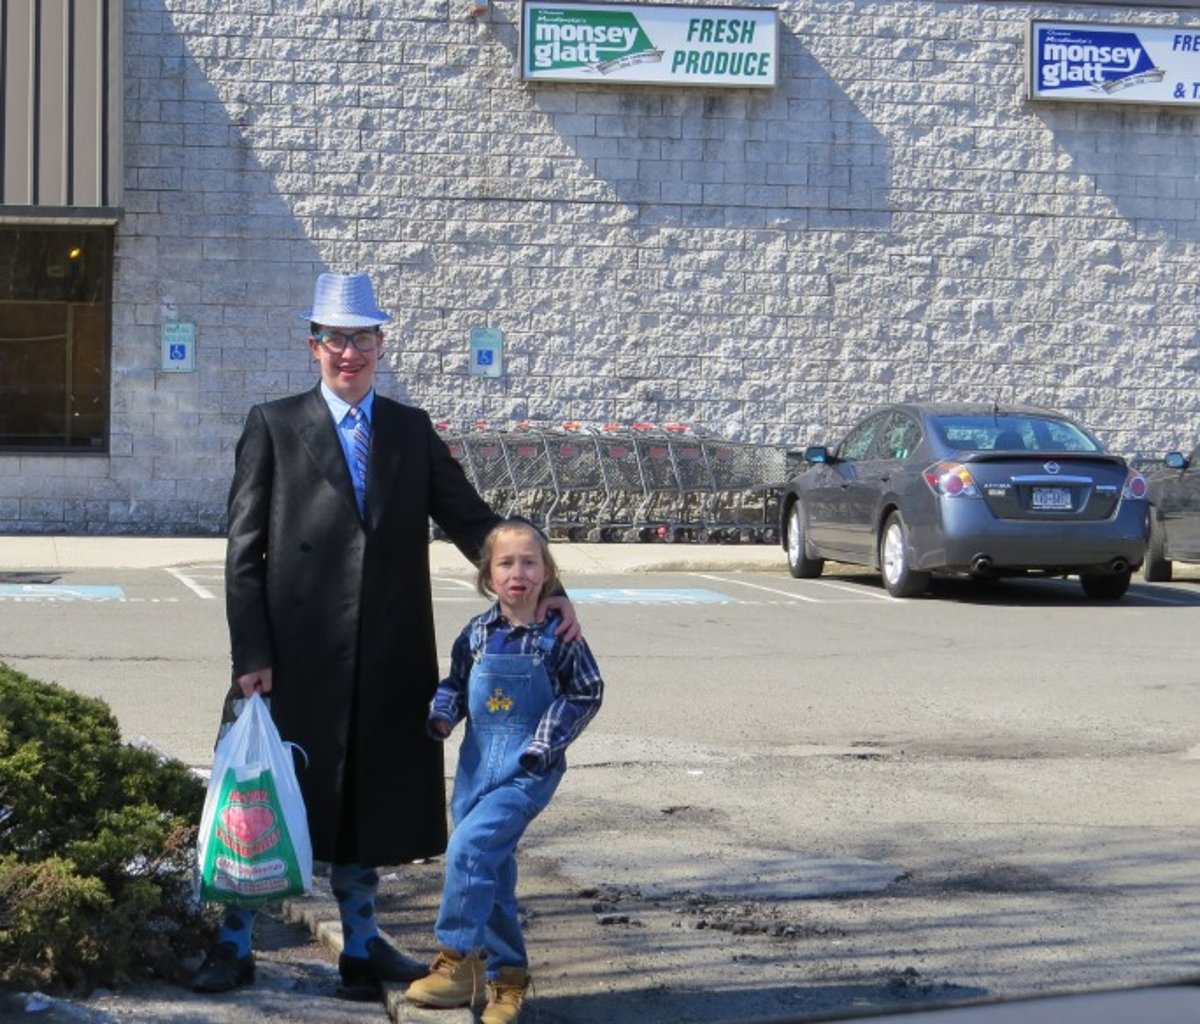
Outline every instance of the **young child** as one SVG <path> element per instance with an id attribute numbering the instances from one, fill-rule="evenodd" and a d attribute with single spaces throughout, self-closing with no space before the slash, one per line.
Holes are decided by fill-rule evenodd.
<path id="1" fill-rule="evenodd" d="M 595 660 L 582 638 L 567 644 L 555 636 L 556 615 L 537 623 L 534 615 L 543 593 L 555 590 L 559 576 L 544 535 L 524 520 L 506 520 L 492 529 L 483 546 L 476 585 L 482 595 L 496 598 L 493 607 L 469 620 L 452 648 L 450 675 L 439 685 L 430 707 L 428 725 L 431 734 L 445 739 L 459 720 L 467 718 L 450 805 L 454 826 L 447 850 L 444 890 L 434 935 L 441 948 L 427 976 L 409 985 L 405 999 L 426 1006 L 445 1008 L 472 1005 L 485 977 L 487 1000 L 481 1024 L 511 1024 L 516 1021 L 529 983 L 528 960 L 518 918 L 515 848 L 531 821 L 549 802 L 566 768 L 564 752 L 600 708 L 604 686 Z"/>

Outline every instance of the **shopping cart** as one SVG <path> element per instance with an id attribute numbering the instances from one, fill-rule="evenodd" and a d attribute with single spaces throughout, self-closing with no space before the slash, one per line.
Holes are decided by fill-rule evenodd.
<path id="1" fill-rule="evenodd" d="M 497 514 L 504 516 L 511 515 L 518 502 L 518 490 L 506 447 L 502 442 L 500 434 L 477 424 L 476 429 L 463 435 L 464 456 L 477 491 Z"/>
<path id="2" fill-rule="evenodd" d="M 601 451 L 597 435 L 577 423 L 564 423 L 560 429 L 547 433 L 546 442 L 554 488 L 554 499 L 545 514 L 546 533 L 566 537 L 571 540 L 583 540 L 598 529 L 599 516 L 604 508 L 608 492 L 601 460 Z"/>
<path id="3" fill-rule="evenodd" d="M 776 512 L 779 494 L 787 475 L 787 452 L 780 447 L 719 440 L 705 441 L 707 455 L 714 479 L 714 497 L 709 525 L 709 539 L 733 542 L 743 539 L 759 543 L 772 542 L 778 531 Z"/>
<path id="4" fill-rule="evenodd" d="M 722 440 L 685 424 L 610 423 L 597 430 L 569 422 L 555 428 L 540 428 L 523 421 L 505 430 L 494 430 L 481 420 L 462 432 L 441 421 L 437 430 L 475 488 L 499 515 L 524 515 L 552 536 L 591 541 L 738 541 L 773 542 L 778 535 L 777 503 L 792 467 L 784 448 Z M 440 535 L 431 523 L 431 537 Z"/>
<path id="5" fill-rule="evenodd" d="M 682 424 L 668 424 L 663 427 L 670 453 L 677 487 L 677 494 L 668 511 L 668 531 L 664 539 L 668 541 L 696 540 L 703 543 L 708 541 L 715 493 L 715 481 L 700 431 Z"/>
<path id="6" fill-rule="evenodd" d="M 554 504 L 555 486 L 546 435 L 541 431 L 532 429 L 528 423 L 523 422 L 515 425 L 511 431 L 499 434 L 498 439 L 503 451 L 513 490 L 512 496 L 503 514 L 523 516 L 541 527 L 545 526 L 547 513 Z"/>
<path id="7" fill-rule="evenodd" d="M 680 539 L 678 518 L 680 493 L 680 486 L 668 436 L 651 424 L 637 423 L 632 426 L 631 437 L 640 467 L 643 486 L 642 498 L 635 511 L 628 539 L 645 541 L 654 540 Z"/>
<path id="8" fill-rule="evenodd" d="M 635 525 L 639 510 L 648 493 L 632 430 L 617 423 L 610 423 L 603 426 L 597 436 L 597 446 L 601 472 L 604 480 L 605 497 L 597 513 L 595 523 L 588 535 L 588 540 L 611 541 L 639 539 Z"/>

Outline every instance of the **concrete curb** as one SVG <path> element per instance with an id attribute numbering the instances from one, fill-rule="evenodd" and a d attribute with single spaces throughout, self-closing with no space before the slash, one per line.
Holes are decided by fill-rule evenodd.
<path id="1" fill-rule="evenodd" d="M 194 538 L 47 536 L 0 536 L 0 570 L 15 571 L 112 568 L 131 569 L 165 568 L 198 563 L 224 563 L 226 543 L 224 537 Z M 642 544 L 597 544 L 555 542 L 552 550 L 561 570 L 567 575 L 639 572 L 750 570 L 786 571 L 786 560 L 779 546 L 743 544 L 715 545 L 650 543 Z M 450 542 L 433 540 L 429 547 L 432 572 L 469 572 L 472 566 Z"/>
<path id="2" fill-rule="evenodd" d="M 289 922 L 304 925 L 321 944 L 339 955 L 345 947 L 337 902 L 329 888 L 327 878 L 314 877 L 312 893 L 307 896 L 287 899 L 282 903 L 282 917 Z M 458 1010 L 438 1010 L 419 1007 L 406 1001 L 404 997 L 405 986 L 397 983 L 384 983 L 385 1007 L 389 1018 L 398 1024 L 475 1024 L 476 1018 L 469 1008 Z M 389 935 L 381 931 L 381 937 L 399 952 L 413 959 L 421 959 L 416 954 L 404 948 Z"/>

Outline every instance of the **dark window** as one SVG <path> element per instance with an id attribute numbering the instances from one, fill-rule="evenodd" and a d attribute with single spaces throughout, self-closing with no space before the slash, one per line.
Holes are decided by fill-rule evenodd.
<path id="1" fill-rule="evenodd" d="M 888 460 L 901 460 L 907 458 L 917 446 L 921 438 L 920 428 L 916 421 L 904 413 L 895 412 L 880 436 L 878 448 L 880 458 Z"/>
<path id="2" fill-rule="evenodd" d="M 0 225 L 0 416 L 0 450 L 107 451 L 113 229 L 101 226 L 76 227 Z"/>
<path id="3" fill-rule="evenodd" d="M 950 447 L 964 451 L 1003 449 L 1011 450 L 1096 452 L 1102 450 L 1100 445 L 1076 425 L 1068 421 L 1015 414 L 1001 414 L 978 416 L 941 416 L 933 421 L 936 429 Z"/>
<path id="4" fill-rule="evenodd" d="M 866 458 L 879 431 L 887 417 L 887 413 L 880 413 L 873 416 L 851 429 L 842 442 L 837 452 L 837 457 L 842 461 L 854 461 Z"/>

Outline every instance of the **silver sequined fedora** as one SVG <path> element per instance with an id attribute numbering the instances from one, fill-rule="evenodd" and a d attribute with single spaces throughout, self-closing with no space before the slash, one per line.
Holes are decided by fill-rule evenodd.
<path id="1" fill-rule="evenodd" d="M 377 307 L 369 275 L 363 272 L 348 274 L 326 272 L 318 277 L 315 285 L 312 310 L 301 314 L 303 319 L 327 326 L 352 328 L 376 326 L 390 320 L 390 315 Z"/>

